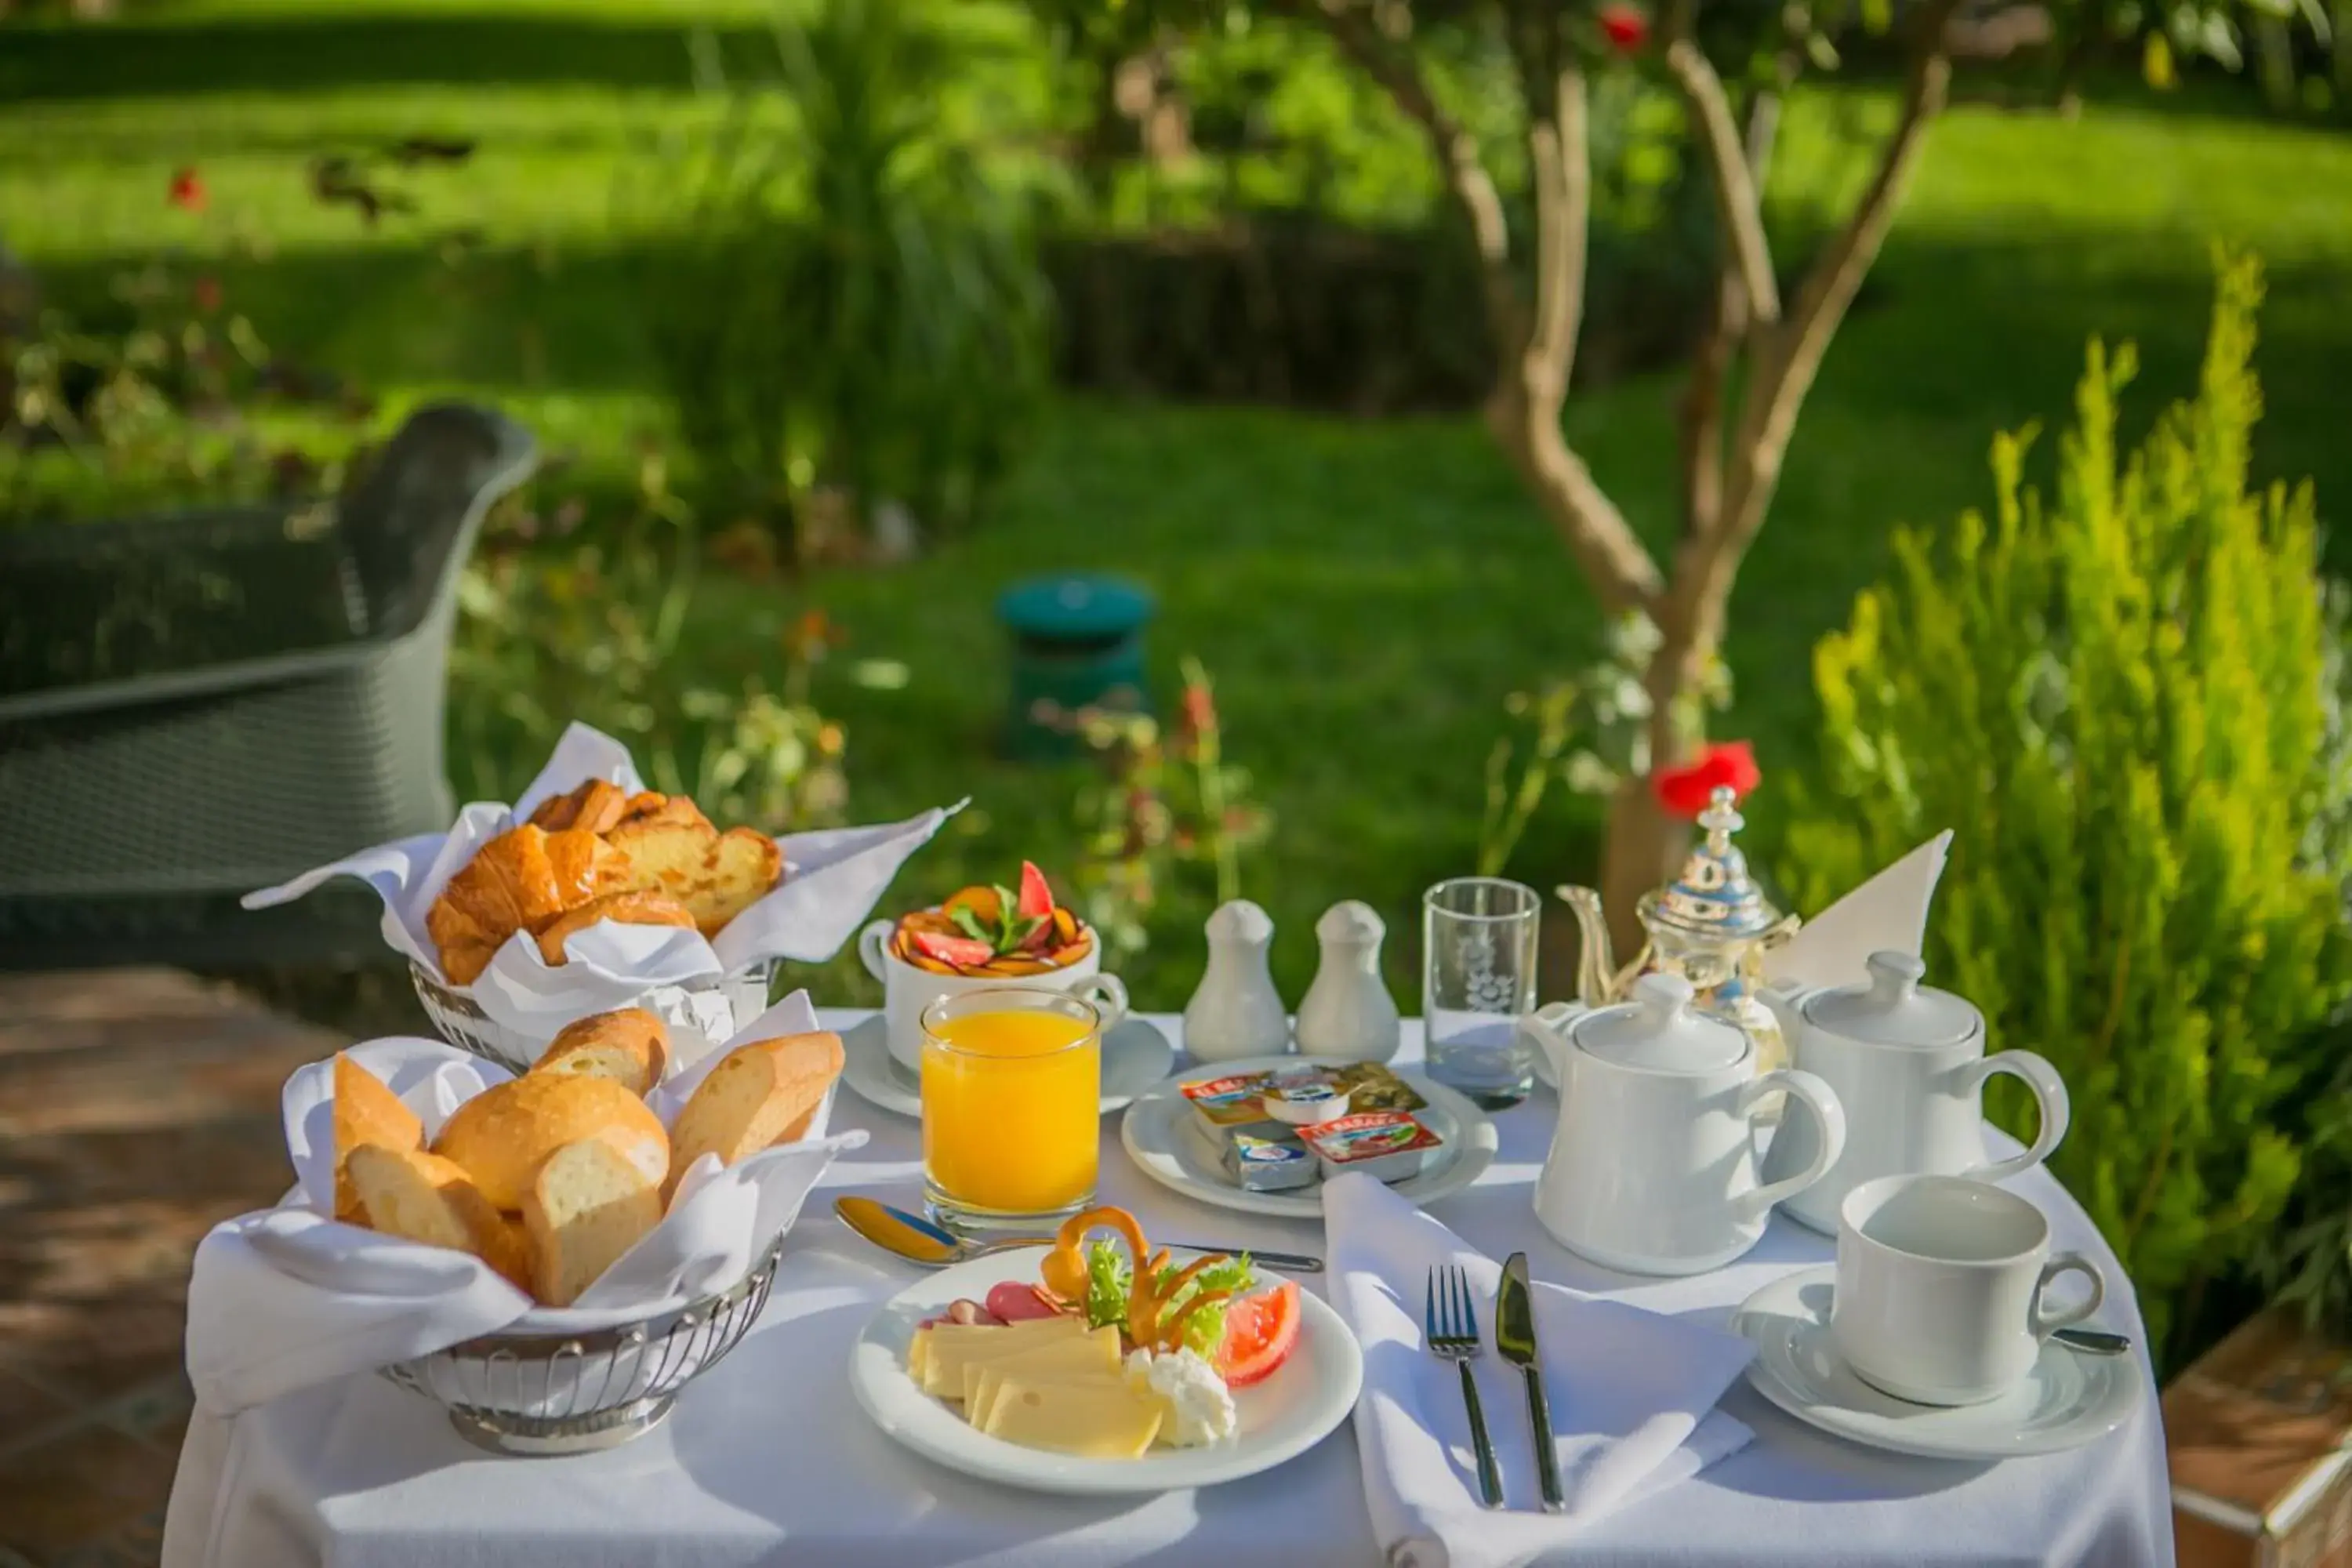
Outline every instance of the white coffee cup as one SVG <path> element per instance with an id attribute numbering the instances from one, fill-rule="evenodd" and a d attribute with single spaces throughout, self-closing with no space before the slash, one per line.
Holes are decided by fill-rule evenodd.
<path id="1" fill-rule="evenodd" d="M 1128 995 L 1118 977 L 1099 973 L 1100 940 L 1096 936 L 1082 957 L 1065 966 L 1039 973 L 1013 976 L 940 974 L 909 964 L 888 950 L 897 921 L 878 919 L 861 931 L 857 948 L 863 964 L 885 988 L 884 1012 L 887 1044 L 892 1057 L 910 1073 L 920 1073 L 923 1010 L 936 1000 L 996 987 L 1013 986 L 1059 990 L 1086 997 L 1097 1006 L 1106 1037 L 1128 1013 Z"/>
<path id="2" fill-rule="evenodd" d="M 1848 1193 L 1841 1207 L 1831 1331 L 1838 1352 L 1862 1379 L 1904 1400 L 1941 1406 L 1978 1404 L 1998 1397 L 2031 1373 L 2043 1341 L 2055 1330 L 2086 1319 L 2104 1300 L 2104 1281 L 2096 1265 L 2078 1252 L 2051 1253 L 2048 1221 L 2032 1202 L 1979 1180 L 1936 1174 L 1900 1174 L 1871 1181 Z M 2077 1305 L 2053 1310 L 2042 1301 L 2047 1286 L 2070 1271 L 2089 1280 L 2089 1298 Z"/>

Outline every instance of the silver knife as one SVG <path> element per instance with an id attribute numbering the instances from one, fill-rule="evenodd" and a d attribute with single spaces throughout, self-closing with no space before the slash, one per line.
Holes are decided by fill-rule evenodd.
<path id="1" fill-rule="evenodd" d="M 1559 1469 L 1536 1336 L 1532 1296 L 1526 1254 L 1515 1253 L 1504 1264 L 1497 1295 L 1496 1341 L 1501 1357 L 1519 1368 L 1524 1378 L 1544 1508 L 1547 1512 L 1565 1512 L 1566 1503 Z"/>

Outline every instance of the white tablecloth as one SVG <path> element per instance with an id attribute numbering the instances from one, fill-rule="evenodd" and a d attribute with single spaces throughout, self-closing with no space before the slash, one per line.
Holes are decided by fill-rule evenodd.
<path id="1" fill-rule="evenodd" d="M 1377 1562 L 1350 1427 L 1276 1471 L 1220 1488 L 1125 1501 L 1077 1501 L 993 1489 L 914 1458 L 881 1435 L 856 1407 L 845 1373 L 852 1340 L 875 1306 L 917 1276 L 842 1227 L 821 1190 L 794 1232 L 762 1321 L 728 1362 L 689 1387 L 664 1428 L 613 1451 L 554 1461 L 491 1458 L 462 1441 L 433 1405 L 372 1375 L 313 1390 L 236 1418 L 220 1524 L 242 1568 L 719 1568 L 780 1563 L 914 1568 L 1151 1563 L 1187 1568 L 1296 1568 Z M 1602 1520 L 1557 1561 L 1577 1564 L 1838 1568 L 1850 1564 L 2043 1564 L 2148 1568 L 2173 1561 L 2165 1464 L 2154 1393 L 2128 1428 L 2083 1450 L 1989 1466 L 1901 1458 L 1841 1442 L 1787 1417 L 1741 1384 L 1725 1406 L 1758 1430 L 1750 1447 L 1680 1487 Z M 1497 1256 L 1524 1247 L 1538 1277 L 1721 1324 L 1740 1300 L 1777 1274 L 1831 1257 L 1831 1242 L 1779 1218 L 1749 1258 L 1713 1276 L 1668 1281 L 1614 1275 L 1576 1260 L 1540 1232 L 1528 1205 L 1557 1104 L 1540 1086 L 1529 1102 L 1500 1117 L 1501 1155 L 1475 1187 L 1433 1208 L 1469 1243 Z M 1105 1121 L 1100 1191 L 1165 1239 L 1321 1252 L 1319 1226 L 1213 1210 L 1157 1187 L 1134 1169 Z M 918 1125 L 843 1091 L 835 1127 L 868 1126 L 872 1142 L 832 1168 L 825 1185 L 918 1204 L 920 1180 Z M 2112 1258 L 2074 1202 L 2038 1171 L 2014 1184 L 2052 1215 L 2058 1245 L 2089 1249 L 2121 1280 Z M 2139 1336 L 2137 1305 L 2117 1289 L 2098 1321 Z M 1488 1357 L 1489 1410 L 1517 1413 L 1517 1392 Z M 1418 1026 L 1408 1023 L 1406 1055 L 1419 1054 Z"/>

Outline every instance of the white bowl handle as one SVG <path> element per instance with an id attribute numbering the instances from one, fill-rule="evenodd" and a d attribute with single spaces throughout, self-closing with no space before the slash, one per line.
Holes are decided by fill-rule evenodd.
<path id="1" fill-rule="evenodd" d="M 1099 1031 L 1106 1036 L 1125 1018 L 1129 1010 L 1129 997 L 1123 984 L 1116 975 L 1098 973 L 1080 983 L 1074 990 L 1097 1006 L 1100 1019 Z"/>
<path id="2" fill-rule="evenodd" d="M 877 920 L 866 926 L 859 934 L 857 945 L 858 954 L 863 965 L 876 981 L 887 983 L 886 958 L 886 945 L 896 923 L 888 920 Z"/>
<path id="3" fill-rule="evenodd" d="M 1743 1222 L 1765 1214 L 1776 1204 L 1799 1194 L 1822 1179 L 1843 1155 L 1846 1134 L 1845 1116 L 1834 1090 L 1820 1077 L 1799 1068 L 1780 1068 L 1759 1076 L 1745 1086 L 1738 1109 L 1752 1123 L 1761 1102 L 1775 1090 L 1785 1090 L 1790 1100 L 1802 1104 L 1815 1119 L 1820 1131 L 1813 1159 L 1802 1171 L 1780 1181 L 1760 1185 L 1734 1200 L 1734 1209 Z"/>

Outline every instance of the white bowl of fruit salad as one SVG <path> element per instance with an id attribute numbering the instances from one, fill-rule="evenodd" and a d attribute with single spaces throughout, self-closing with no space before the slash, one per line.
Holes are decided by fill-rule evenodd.
<path id="1" fill-rule="evenodd" d="M 1343 1322 L 1322 1300 L 1242 1258 L 1154 1251 L 1127 1212 L 1107 1207 L 1077 1215 L 1054 1246 L 993 1254 L 927 1277 L 892 1300 L 870 1321 L 853 1352 L 852 1381 L 861 1404 L 886 1433 L 925 1457 L 981 1478 L 1034 1489 L 1086 1494 L 1151 1492 L 1213 1484 L 1261 1472 L 1311 1447 L 1348 1416 L 1361 1385 L 1361 1352 Z"/>

